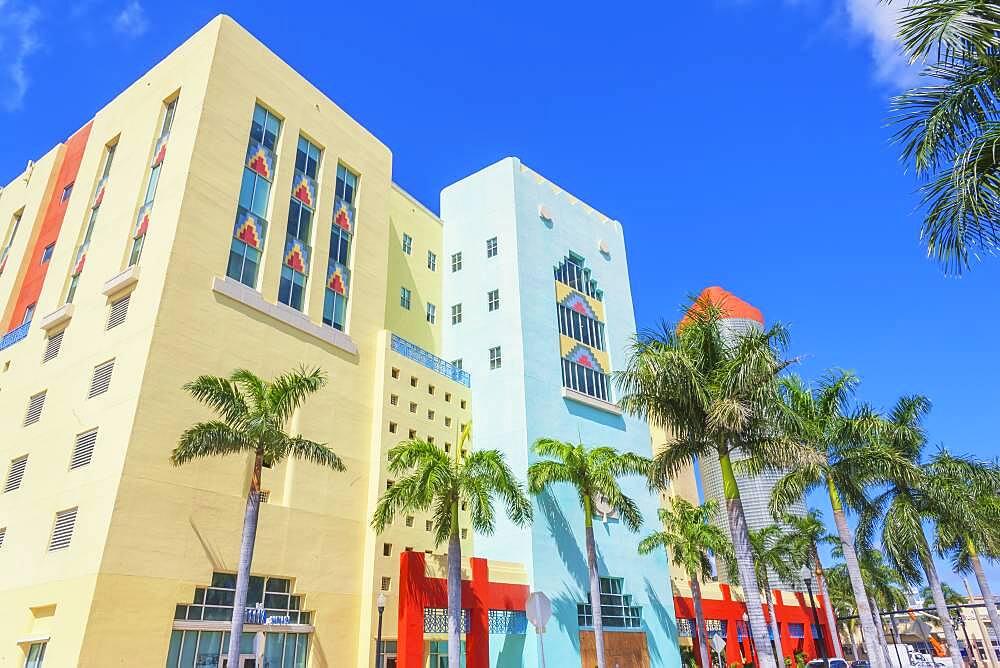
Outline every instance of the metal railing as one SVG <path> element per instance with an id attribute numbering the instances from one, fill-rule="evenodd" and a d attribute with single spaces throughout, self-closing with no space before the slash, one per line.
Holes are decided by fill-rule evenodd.
<path id="1" fill-rule="evenodd" d="M 0 350 L 3 350 L 26 338 L 31 323 L 28 321 L 4 335 L 0 340 Z"/>
<path id="2" fill-rule="evenodd" d="M 466 387 L 471 387 L 471 378 L 469 373 L 449 363 L 395 334 L 391 334 L 391 349 L 396 352 Z"/>

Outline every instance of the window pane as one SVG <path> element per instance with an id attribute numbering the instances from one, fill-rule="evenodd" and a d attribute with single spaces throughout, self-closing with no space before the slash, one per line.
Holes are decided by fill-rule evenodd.
<path id="1" fill-rule="evenodd" d="M 270 183 L 254 174 L 255 180 L 253 197 L 250 209 L 253 213 L 265 219 L 269 195 Z"/>

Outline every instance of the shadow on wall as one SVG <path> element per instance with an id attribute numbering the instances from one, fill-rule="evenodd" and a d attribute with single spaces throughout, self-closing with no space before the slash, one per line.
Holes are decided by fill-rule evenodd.
<path id="1" fill-rule="evenodd" d="M 666 636 L 671 645 L 676 646 L 679 642 L 678 632 L 675 619 L 660 597 L 656 589 L 648 578 L 644 578 L 645 591 L 653 613 L 660 625 L 666 632 Z M 649 650 L 651 655 L 655 656 L 662 664 L 662 656 L 656 639 L 658 634 L 650 632 L 649 621 L 644 619 L 644 626 L 646 631 Z M 672 597 L 669 605 L 673 606 Z"/>
<path id="2" fill-rule="evenodd" d="M 563 593 L 552 599 L 553 618 L 558 621 L 560 627 L 565 635 L 569 638 L 576 654 L 580 653 L 580 645 L 578 615 L 578 604 L 587 597 L 581 595 L 581 601 L 573 600 L 564 592 L 573 590 L 573 585 L 564 582 L 561 588 Z"/>
<path id="3" fill-rule="evenodd" d="M 595 422 L 604 426 L 622 431 L 626 431 L 626 426 L 624 418 L 619 415 L 615 415 L 611 413 L 591 407 L 568 398 L 564 398 L 564 403 L 566 404 L 568 412 L 575 417 Z"/>
<path id="4" fill-rule="evenodd" d="M 491 645 L 494 639 L 503 639 L 503 643 L 500 651 L 497 657 L 495 668 L 518 668 L 523 665 L 524 655 L 524 649 L 526 641 L 526 635 L 522 634 L 515 635 L 491 636 Z"/>

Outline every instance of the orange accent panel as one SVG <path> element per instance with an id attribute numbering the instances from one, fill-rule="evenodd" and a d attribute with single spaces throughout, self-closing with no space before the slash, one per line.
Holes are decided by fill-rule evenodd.
<path id="1" fill-rule="evenodd" d="M 75 133 L 66 141 L 57 171 L 55 186 L 51 191 L 43 219 L 28 260 L 28 267 L 22 278 L 14 308 L 10 315 L 7 330 L 20 326 L 26 308 L 38 300 L 46 275 L 49 263 L 42 264 L 41 259 L 45 248 L 57 240 L 63 221 L 68 201 L 61 201 L 64 188 L 75 181 L 91 129 L 92 120 Z"/>
<path id="2" fill-rule="evenodd" d="M 761 311 L 747 302 L 737 297 L 720 286 L 712 286 L 703 290 L 689 310 L 697 311 L 701 305 L 710 304 L 719 308 L 725 318 L 754 320 L 762 325 L 764 324 L 764 318 Z M 686 315 L 679 324 L 678 329 L 682 328 L 688 320 Z"/>

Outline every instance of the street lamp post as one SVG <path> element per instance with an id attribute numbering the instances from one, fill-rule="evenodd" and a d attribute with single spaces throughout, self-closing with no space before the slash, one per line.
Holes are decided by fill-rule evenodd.
<path id="1" fill-rule="evenodd" d="M 386 597 L 384 592 L 379 592 L 377 599 L 378 620 L 377 627 L 376 658 L 375 663 L 375 668 L 382 668 L 382 656 L 383 652 L 382 633 L 382 625 L 383 615 L 386 604 Z"/>
<path id="2" fill-rule="evenodd" d="M 952 620 L 954 628 L 958 629 L 960 626 L 964 635 L 966 643 L 966 661 L 969 666 L 978 666 L 978 655 L 975 648 L 972 644 L 969 637 L 965 623 L 964 616 L 960 607 L 954 608 L 954 615 Z"/>
<path id="3" fill-rule="evenodd" d="M 809 566 L 804 564 L 800 572 L 800 576 L 806 586 L 809 597 L 815 627 L 821 636 L 820 640 L 817 644 L 820 653 L 820 657 L 824 662 L 824 668 L 830 668 L 829 659 L 828 660 L 825 644 L 825 638 L 823 637 L 811 584 L 812 584 L 812 574 Z"/>

